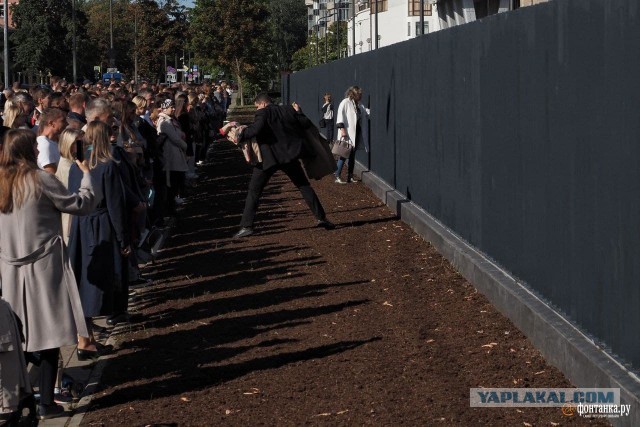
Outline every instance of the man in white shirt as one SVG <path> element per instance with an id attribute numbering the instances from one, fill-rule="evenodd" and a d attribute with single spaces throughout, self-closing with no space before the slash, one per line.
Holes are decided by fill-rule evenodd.
<path id="1" fill-rule="evenodd" d="M 37 143 L 38 155 L 37 159 L 38 167 L 50 173 L 55 174 L 60 157 L 59 147 L 57 142 L 60 135 L 67 125 L 66 116 L 65 112 L 56 108 L 49 108 L 44 110 L 40 118 L 39 135 L 37 139 Z"/>

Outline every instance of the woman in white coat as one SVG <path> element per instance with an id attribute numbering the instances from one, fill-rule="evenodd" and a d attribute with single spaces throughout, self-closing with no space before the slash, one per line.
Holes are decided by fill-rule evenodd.
<path id="1" fill-rule="evenodd" d="M 63 241 L 61 212 L 77 215 L 86 215 L 93 209 L 94 195 L 88 165 L 84 162 L 75 161 L 83 173 L 82 184 L 77 194 L 69 192 L 55 176 L 39 169 L 37 165 L 35 134 L 30 130 L 12 129 L 7 132 L 0 158 L 0 280 L 3 299 L 8 302 L 21 321 L 26 339 L 23 347 L 26 352 L 40 352 L 40 398 L 39 414 L 42 419 L 61 414 L 65 410 L 54 402 L 54 388 L 60 347 L 77 343 L 77 335 L 87 337 L 88 333 L 75 279 Z"/>
<path id="2" fill-rule="evenodd" d="M 367 126 L 364 125 L 365 121 L 369 114 L 369 110 L 364 107 L 360 102 L 362 98 L 362 89 L 356 85 L 348 88 L 345 94 L 345 98 L 340 102 L 336 115 L 336 125 L 341 139 L 347 139 L 350 143 L 352 147 L 348 160 L 347 180 L 343 181 L 340 176 L 346 158 L 340 157 L 337 163 L 336 177 L 335 182 L 341 184 L 354 182 L 358 181 L 353 176 L 355 160 L 355 151 L 359 149 L 364 145 L 366 151 L 368 152 L 368 141 Z"/>

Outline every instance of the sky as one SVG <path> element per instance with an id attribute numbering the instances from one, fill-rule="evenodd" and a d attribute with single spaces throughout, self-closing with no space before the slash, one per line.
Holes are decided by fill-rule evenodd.
<path id="1" fill-rule="evenodd" d="M 187 7 L 193 7 L 195 2 L 195 0 L 179 0 L 179 3 Z"/>

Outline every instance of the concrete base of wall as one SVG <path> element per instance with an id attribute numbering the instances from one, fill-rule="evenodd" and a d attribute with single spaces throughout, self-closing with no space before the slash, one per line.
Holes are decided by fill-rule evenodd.
<path id="1" fill-rule="evenodd" d="M 412 202 L 361 164 L 356 163 L 355 172 L 372 191 L 379 198 L 419 235 L 429 242 L 502 313 L 508 317 L 530 340 L 550 364 L 560 369 L 575 386 L 585 388 L 620 388 L 622 403 L 632 405 L 629 417 L 607 419 L 617 426 L 640 426 L 640 379 L 596 345 L 574 325 L 534 294 L 521 283 L 417 205 Z"/>

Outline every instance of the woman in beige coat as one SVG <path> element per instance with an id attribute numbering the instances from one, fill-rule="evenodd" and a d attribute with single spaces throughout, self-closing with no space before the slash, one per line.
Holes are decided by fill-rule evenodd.
<path id="1" fill-rule="evenodd" d="M 62 238 L 61 212 L 77 215 L 88 214 L 93 208 L 94 196 L 87 163 L 76 162 L 84 173 L 83 184 L 78 194 L 70 193 L 55 176 L 37 168 L 35 135 L 29 130 L 16 129 L 7 132 L 0 158 L 0 283 L 3 298 L 9 303 L 22 322 L 26 339 L 24 346 L 25 352 L 40 352 L 40 417 L 44 419 L 62 413 L 64 409 L 53 401 L 59 351 L 60 346 L 74 345 L 77 341 L 77 335 L 88 336 L 76 283 Z"/>

